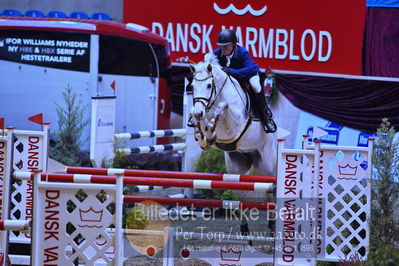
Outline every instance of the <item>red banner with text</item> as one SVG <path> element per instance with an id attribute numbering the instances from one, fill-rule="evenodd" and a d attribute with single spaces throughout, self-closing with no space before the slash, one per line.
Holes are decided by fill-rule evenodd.
<path id="1" fill-rule="evenodd" d="M 193 0 L 153 1 L 124 0 L 124 23 L 133 22 L 147 27 L 153 32 L 165 37 L 170 43 L 172 61 L 186 56 L 195 61 L 201 61 L 205 54 L 217 48 L 216 42 L 218 33 L 225 28 L 229 28 L 236 32 L 240 44 L 248 49 L 253 59 L 263 68 L 269 67 L 273 69 L 349 74 L 359 75 L 361 68 L 361 60 L 364 20 L 366 9 L 364 0 L 337 0 L 331 1 L 309 0 L 300 1 L 296 0 L 258 0 L 254 1 L 222 0 Z"/>

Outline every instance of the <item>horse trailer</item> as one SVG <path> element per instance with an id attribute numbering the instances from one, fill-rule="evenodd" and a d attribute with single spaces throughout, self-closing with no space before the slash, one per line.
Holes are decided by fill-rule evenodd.
<path id="1" fill-rule="evenodd" d="M 167 83 L 166 74 L 170 65 L 168 40 L 150 32 L 147 28 L 131 23 L 126 24 L 110 21 L 85 19 L 14 17 L 0 17 L 0 117 L 4 117 L 7 126 L 14 126 L 20 129 L 37 129 L 35 125 L 29 122 L 26 118 L 42 112 L 45 122 L 50 122 L 52 131 L 58 130 L 57 106 L 66 107 L 62 94 L 68 86 L 79 100 L 79 105 L 84 111 L 84 120 L 90 121 L 92 98 L 115 97 L 115 132 L 129 132 L 146 129 L 162 129 L 169 128 L 171 104 L 171 93 Z M 82 139 L 83 143 L 82 148 L 87 150 L 89 146 L 90 123 L 84 129 Z M 98 121 L 97 126 L 110 126 L 107 121 Z M 151 139 L 146 139 L 143 144 L 153 144 Z"/>

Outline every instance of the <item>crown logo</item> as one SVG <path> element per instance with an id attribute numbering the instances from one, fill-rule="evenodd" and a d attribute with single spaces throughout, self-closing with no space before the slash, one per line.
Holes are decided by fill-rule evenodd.
<path id="1" fill-rule="evenodd" d="M 229 250 L 225 250 L 221 249 L 221 260 L 226 261 L 240 261 L 241 251 L 235 251 L 231 248 L 227 249 Z"/>
<path id="2" fill-rule="evenodd" d="M 79 209 L 80 215 L 80 220 L 83 222 L 101 222 L 103 213 L 103 209 L 96 211 L 91 207 L 87 210 L 85 210 Z"/>
<path id="3" fill-rule="evenodd" d="M 94 241 L 97 246 L 102 249 L 104 245 L 105 246 L 107 244 L 107 240 L 103 239 L 98 239 Z M 115 253 L 115 249 L 111 244 L 108 249 L 105 252 L 105 254 L 112 255 L 116 254 Z"/>
<path id="4" fill-rule="evenodd" d="M 340 175 L 356 175 L 357 170 L 357 166 L 350 167 L 349 163 L 345 166 L 343 166 L 339 165 L 339 171 Z"/>

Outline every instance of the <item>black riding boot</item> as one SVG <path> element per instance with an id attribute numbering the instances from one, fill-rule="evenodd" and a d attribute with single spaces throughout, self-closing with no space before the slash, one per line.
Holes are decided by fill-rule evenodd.
<path id="1" fill-rule="evenodd" d="M 266 99 L 263 91 L 256 93 L 256 95 L 257 101 L 261 120 L 264 126 L 264 129 L 266 133 L 274 133 L 277 129 L 277 127 L 273 119 L 273 115 L 266 102 Z"/>

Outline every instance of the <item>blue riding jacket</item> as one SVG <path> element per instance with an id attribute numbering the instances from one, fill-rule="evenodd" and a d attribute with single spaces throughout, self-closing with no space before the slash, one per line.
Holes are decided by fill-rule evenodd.
<path id="1" fill-rule="evenodd" d="M 230 65 L 228 66 L 231 75 L 237 79 L 243 79 L 248 80 L 255 75 L 260 72 L 258 65 L 252 60 L 248 51 L 243 47 L 237 44 L 234 49 L 233 54 L 230 61 Z M 213 53 L 218 57 L 219 62 L 222 67 L 226 67 L 227 61 L 226 56 L 223 56 L 222 53 L 221 48 L 217 48 Z"/>

